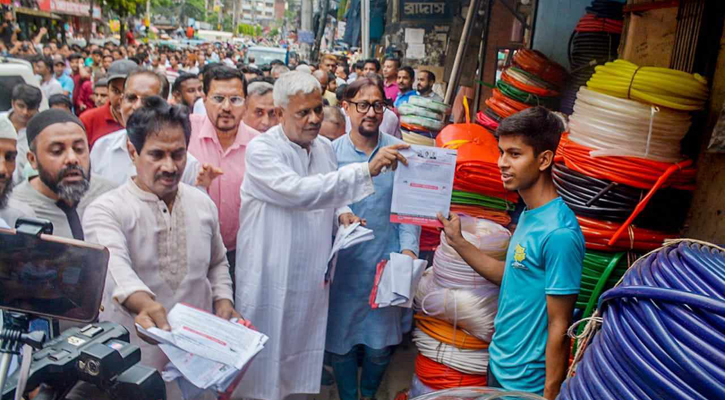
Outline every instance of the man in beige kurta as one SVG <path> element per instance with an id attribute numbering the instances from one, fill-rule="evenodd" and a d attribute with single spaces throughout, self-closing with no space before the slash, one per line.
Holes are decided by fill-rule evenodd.
<path id="1" fill-rule="evenodd" d="M 132 343 L 141 346 L 143 364 L 162 370 L 168 360 L 159 348 L 139 339 L 133 323 L 138 323 L 146 328 L 150 326 L 167 327 L 166 313 L 180 302 L 225 318 L 235 315 L 232 304 L 232 285 L 225 247 L 222 240 L 216 206 L 206 194 L 193 187 L 180 182 L 186 160 L 185 154 L 190 132 L 187 115 L 168 105 L 159 96 L 146 100 L 145 107 L 135 111 L 128 123 L 129 150 L 136 167 L 137 174 L 120 187 L 103 195 L 87 208 L 83 221 L 87 241 L 101 244 L 110 250 L 110 259 L 103 301 L 104 309 L 99 318 L 123 324 L 129 331 Z M 175 385 L 167 385 L 167 391 L 175 392 Z"/>

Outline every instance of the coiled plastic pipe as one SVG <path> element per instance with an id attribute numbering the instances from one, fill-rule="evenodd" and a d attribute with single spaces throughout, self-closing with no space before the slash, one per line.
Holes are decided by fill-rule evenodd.
<path id="1" fill-rule="evenodd" d="M 670 244 L 638 260 L 625 275 L 621 285 L 604 293 L 600 299 L 600 309 L 604 309 L 602 325 L 577 366 L 575 375 L 566 381 L 559 396 L 560 400 L 653 399 L 725 399 L 725 250 L 710 244 L 685 240 Z"/>
<path id="2" fill-rule="evenodd" d="M 693 111 L 703 109 L 708 96 L 707 80 L 699 74 L 692 74 L 667 68 L 649 67 L 639 67 L 635 64 L 620 59 L 595 68 L 596 72 L 587 84 L 590 89 L 616 97 L 625 98 L 684 111 Z"/>

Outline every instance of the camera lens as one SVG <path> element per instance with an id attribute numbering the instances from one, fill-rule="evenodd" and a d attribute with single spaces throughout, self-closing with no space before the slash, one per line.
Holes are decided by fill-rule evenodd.
<path id="1" fill-rule="evenodd" d="M 88 363 L 88 374 L 91 376 L 99 376 L 97 375 L 101 373 L 101 363 L 95 360 L 89 360 Z"/>
<path id="2" fill-rule="evenodd" d="M 100 371 L 100 363 L 96 360 L 89 360 L 87 364 L 87 371 L 89 375 L 94 376 L 95 376 L 99 375 Z"/>

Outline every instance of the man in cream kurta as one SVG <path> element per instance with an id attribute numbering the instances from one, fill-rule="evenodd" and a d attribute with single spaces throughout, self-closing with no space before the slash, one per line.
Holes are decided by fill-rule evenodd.
<path id="1" fill-rule="evenodd" d="M 130 330 L 132 343 L 142 347 L 142 363 L 161 370 L 167 361 L 160 349 L 139 339 L 135 333 L 134 316 L 121 305 L 130 294 L 139 291 L 148 292 L 168 310 L 180 302 L 212 313 L 212 301 L 222 298 L 232 300 L 231 281 L 226 253 L 220 234 L 217 210 L 210 198 L 194 187 L 181 183 L 171 213 L 165 203 L 154 194 L 141 190 L 133 180 L 128 180 L 124 185 L 105 194 L 87 208 L 83 220 L 86 241 L 97 243 L 107 247 L 111 254 L 103 303 L 104 309 L 98 319 L 118 322 Z"/>
<path id="2" fill-rule="evenodd" d="M 371 176 L 379 174 L 384 167 L 395 167 L 397 160 L 406 161 L 396 150 L 408 145 L 399 145 L 381 149 L 381 153 L 368 163 L 349 164 L 338 170 L 334 151 L 328 139 L 317 135 L 322 121 L 322 98 L 319 83 L 309 74 L 292 72 L 281 75 L 274 87 L 275 104 L 280 114 L 281 124 L 252 140 L 247 147 L 245 177 L 241 189 L 240 227 L 237 238 L 236 282 L 237 286 L 236 309 L 259 330 L 269 336 L 265 349 L 256 357 L 235 393 L 235 397 L 274 400 L 296 397 L 291 395 L 319 392 L 327 321 L 329 289 L 324 277 L 331 245 L 332 230 L 336 220 L 346 224 L 356 220 L 345 205 L 361 200 L 374 192 Z"/>

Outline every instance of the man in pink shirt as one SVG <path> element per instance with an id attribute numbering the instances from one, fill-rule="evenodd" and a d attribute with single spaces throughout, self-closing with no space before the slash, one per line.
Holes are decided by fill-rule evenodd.
<path id="1" fill-rule="evenodd" d="M 220 65 L 204 74 L 204 85 L 206 115 L 191 114 L 190 119 L 192 126 L 192 132 L 188 151 L 202 163 L 207 163 L 221 171 L 221 175 L 214 179 L 208 188 L 208 193 L 218 208 L 221 233 L 231 267 L 230 273 L 234 273 L 236 238 L 239 227 L 239 211 L 241 206 L 240 189 L 245 174 L 245 155 L 247 144 L 259 133 L 242 122 L 247 86 L 243 74 L 236 69 Z"/>
<path id="2" fill-rule="evenodd" d="M 386 57 L 383 64 L 382 71 L 384 79 L 384 83 L 385 97 L 392 102 L 395 101 L 400 91 L 397 82 L 398 69 L 400 69 L 401 63 L 399 59 L 392 57 Z"/>

